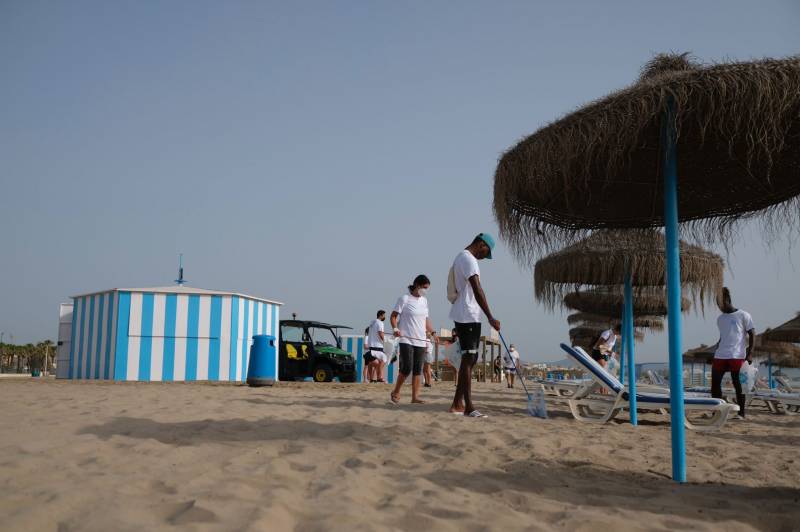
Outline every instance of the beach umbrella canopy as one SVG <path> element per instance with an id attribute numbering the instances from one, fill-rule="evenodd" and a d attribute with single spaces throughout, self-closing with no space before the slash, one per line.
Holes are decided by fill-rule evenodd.
<path id="1" fill-rule="evenodd" d="M 610 288 L 593 288 L 571 293 L 564 296 L 563 304 L 569 309 L 589 313 L 619 315 L 622 311 L 624 301 L 622 293 L 618 290 Z M 667 314 L 666 298 L 663 289 L 640 289 L 635 292 L 633 299 L 633 313 L 651 316 L 663 316 Z M 681 298 L 681 310 L 686 311 L 692 306 L 688 298 Z"/>
<path id="2" fill-rule="evenodd" d="M 762 334 L 766 340 L 776 341 L 800 343 L 800 313 L 799 311 L 796 317 L 773 329 L 769 329 Z"/>
<path id="3" fill-rule="evenodd" d="M 618 316 L 614 317 L 591 313 L 583 312 L 576 312 L 567 317 L 568 324 L 573 325 L 580 325 L 592 327 L 602 327 L 609 328 L 622 322 Z M 663 331 L 664 326 L 662 317 L 648 316 L 639 316 L 634 319 L 634 327 L 641 329 L 648 329 L 652 331 Z"/>
<path id="4" fill-rule="evenodd" d="M 570 338 L 589 338 L 593 340 L 597 338 L 598 335 L 602 333 L 605 329 L 601 327 L 580 326 L 574 327 L 569 330 L 569 334 Z M 635 331 L 634 336 L 637 341 L 640 341 L 644 339 L 644 333 L 640 331 Z"/>
<path id="5" fill-rule="evenodd" d="M 683 355 L 684 362 L 691 363 L 710 363 L 713 358 L 716 349 L 716 345 L 709 346 L 705 344 L 701 344 L 700 346 L 686 351 Z"/>
<path id="6" fill-rule="evenodd" d="M 681 350 L 681 289 L 679 223 L 694 237 L 708 242 L 725 241 L 734 234 L 738 220 L 759 215 L 767 235 L 798 224 L 800 217 L 800 70 L 800 56 L 784 59 L 721 64 L 701 68 L 685 55 L 660 55 L 645 66 L 637 83 L 571 113 L 519 142 L 502 156 L 495 171 L 494 210 L 501 234 L 519 258 L 532 258 L 542 249 L 552 250 L 574 242 L 596 230 L 664 227 L 669 327 L 670 404 L 673 479 L 686 482 L 684 411 Z M 635 417 L 635 394 L 631 393 L 630 412 Z"/>
<path id="7" fill-rule="evenodd" d="M 581 285 L 623 285 L 626 274 L 630 273 L 632 286 L 664 286 L 666 282 L 665 272 L 666 264 L 664 253 L 665 241 L 663 233 L 656 230 L 631 231 L 627 230 L 595 231 L 586 238 L 537 261 L 534 268 L 535 297 L 551 308 L 559 303 L 566 293 L 575 290 Z M 715 298 L 720 291 L 723 283 L 724 263 L 720 256 L 697 246 L 681 242 L 681 280 L 696 299 Z"/>
<path id="8" fill-rule="evenodd" d="M 793 343 L 773 341 L 765 338 L 764 333 L 755 337 L 752 354 L 754 357 L 765 358 L 772 357 L 773 364 L 778 365 L 785 365 L 789 367 L 794 367 L 800 364 L 800 346 L 794 345 Z M 701 346 L 686 351 L 683 355 L 684 362 L 704 362 L 709 363 L 713 360 L 716 350 L 716 344 L 711 345 L 701 344 Z"/>
<path id="9" fill-rule="evenodd" d="M 678 220 L 684 223 L 684 230 L 703 241 L 726 240 L 732 233 L 738 220 L 758 214 L 768 222 L 764 228 L 771 232 L 798 221 L 800 182 L 800 57 L 700 66 L 684 55 L 660 55 L 645 66 L 637 83 L 586 106 L 546 126 L 503 153 L 495 172 L 493 208 L 503 237 L 519 257 L 534 258 L 542 248 L 552 250 L 574 242 L 596 229 L 647 228 L 665 226 L 662 126 L 662 118 L 670 111 L 670 124 L 674 129 L 679 194 L 677 200 Z"/>

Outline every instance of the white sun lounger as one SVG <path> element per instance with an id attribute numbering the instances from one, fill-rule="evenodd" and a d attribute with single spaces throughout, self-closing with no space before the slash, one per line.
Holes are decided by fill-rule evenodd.
<path id="1" fill-rule="evenodd" d="M 785 376 L 779 375 L 773 375 L 773 380 L 778 383 L 778 388 L 779 386 L 780 391 L 787 393 L 796 393 L 797 391 L 791 385 L 789 381 Z"/>
<path id="2" fill-rule="evenodd" d="M 559 398 L 564 398 L 571 397 L 572 395 L 589 381 L 582 379 L 565 379 L 561 380 L 547 379 L 540 379 L 535 382 L 542 384 L 546 393 Z"/>
<path id="3" fill-rule="evenodd" d="M 583 386 L 569 400 L 569 405 L 574 417 L 580 421 L 606 423 L 615 417 L 620 411 L 629 406 L 629 395 L 624 385 L 613 375 L 608 372 L 579 347 L 573 348 L 562 343 L 561 348 L 587 370 L 592 378 L 592 382 Z M 720 399 L 686 396 L 684 400 L 684 407 L 687 412 L 703 412 L 710 413 L 711 417 L 689 421 L 687 417 L 684 422 L 687 428 L 699 431 L 708 431 L 717 430 L 722 427 L 730 414 L 738 412 L 738 405 L 728 403 Z M 636 393 L 637 407 L 644 410 L 670 410 L 670 393 L 643 392 Z M 591 394 L 598 387 L 609 389 L 609 393 L 604 395 Z"/>
<path id="4" fill-rule="evenodd" d="M 759 391 L 754 392 L 754 397 L 763 401 L 772 414 L 785 414 L 787 410 L 794 412 L 800 412 L 800 393 L 788 393 L 776 391 Z"/>

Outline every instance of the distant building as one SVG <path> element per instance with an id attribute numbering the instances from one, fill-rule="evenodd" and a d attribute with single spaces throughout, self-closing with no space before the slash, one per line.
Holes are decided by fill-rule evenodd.
<path id="1" fill-rule="evenodd" d="M 249 349 L 254 334 L 268 334 L 278 338 L 279 310 L 282 303 L 238 293 L 177 286 L 146 288 L 117 288 L 105 291 L 73 296 L 71 327 L 69 334 L 69 353 L 65 368 L 58 367 L 58 375 L 64 378 L 130 381 L 244 381 L 246 377 Z"/>

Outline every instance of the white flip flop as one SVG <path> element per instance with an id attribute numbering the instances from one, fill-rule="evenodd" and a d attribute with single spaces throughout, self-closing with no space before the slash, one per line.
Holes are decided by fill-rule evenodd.
<path id="1" fill-rule="evenodd" d="M 480 413 L 478 410 L 474 410 L 468 414 L 464 414 L 465 417 L 480 418 L 484 418 L 489 417 L 488 415 Z"/>

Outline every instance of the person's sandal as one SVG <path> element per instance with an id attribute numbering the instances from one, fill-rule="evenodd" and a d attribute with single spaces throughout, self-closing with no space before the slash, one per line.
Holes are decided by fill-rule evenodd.
<path id="1" fill-rule="evenodd" d="M 474 410 L 468 414 L 463 414 L 466 416 L 464 417 L 480 418 L 484 418 L 488 417 L 488 415 L 480 413 L 478 410 Z"/>
<path id="2" fill-rule="evenodd" d="M 390 392 L 390 399 L 392 403 L 396 405 L 399 404 L 399 396 L 396 396 L 393 391 L 391 394 Z"/>

